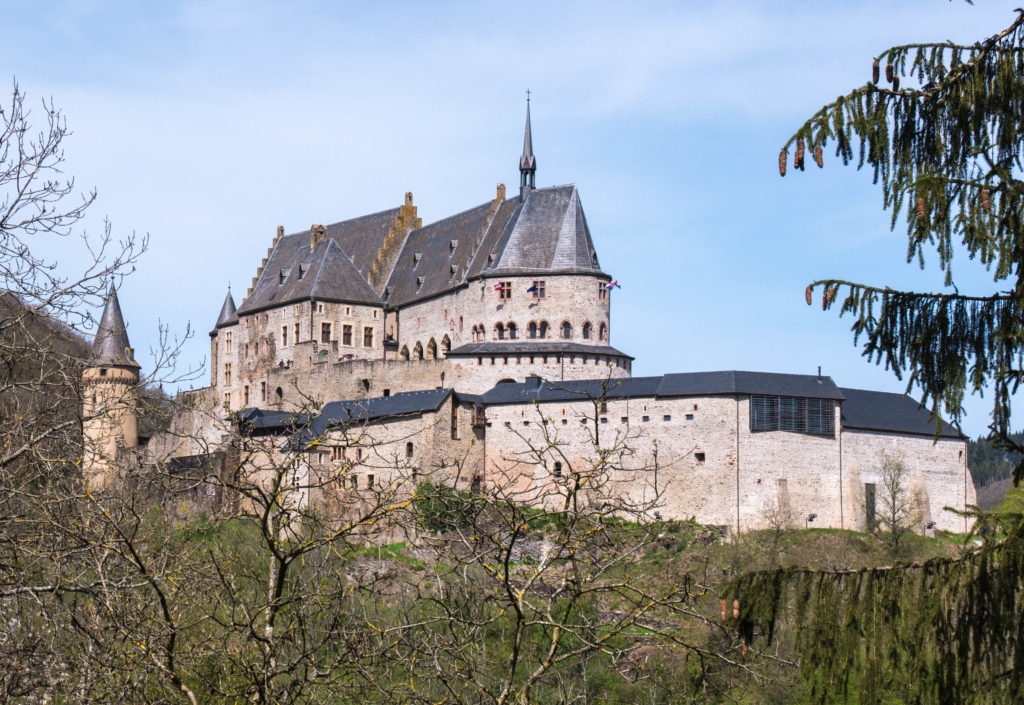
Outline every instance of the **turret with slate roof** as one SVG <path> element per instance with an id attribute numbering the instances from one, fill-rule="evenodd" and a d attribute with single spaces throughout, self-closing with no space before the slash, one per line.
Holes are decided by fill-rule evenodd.
<path id="1" fill-rule="evenodd" d="M 111 284 L 94 341 L 90 363 L 83 371 L 84 399 L 83 406 L 84 470 L 91 490 L 95 492 L 111 487 L 116 470 L 125 468 L 130 459 L 124 454 L 126 450 L 137 447 L 139 442 L 137 413 L 138 405 L 139 365 L 134 358 L 115 288 Z"/>

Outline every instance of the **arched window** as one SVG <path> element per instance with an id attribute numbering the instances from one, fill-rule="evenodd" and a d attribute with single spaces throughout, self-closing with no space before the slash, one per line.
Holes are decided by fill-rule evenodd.
<path id="1" fill-rule="evenodd" d="M 572 329 L 571 325 L 568 321 L 564 321 L 561 326 L 561 337 L 564 339 L 571 339 L 572 335 Z"/>
<path id="2" fill-rule="evenodd" d="M 407 361 L 410 359 L 410 355 L 409 350 L 407 345 L 403 345 L 401 350 L 400 355 L 401 360 Z"/>
<path id="3" fill-rule="evenodd" d="M 415 345 L 413 351 L 414 358 L 418 360 L 424 360 L 424 354 L 422 344 L 418 341 Z"/>
<path id="4" fill-rule="evenodd" d="M 531 339 L 535 339 L 537 336 L 538 328 L 536 322 L 531 321 L 528 326 L 528 337 Z"/>
<path id="5" fill-rule="evenodd" d="M 603 341 L 607 339 L 607 327 L 605 323 L 601 323 L 599 329 L 599 339 Z"/>
<path id="6" fill-rule="evenodd" d="M 426 359 L 431 360 L 436 359 L 437 355 L 437 345 L 435 339 L 431 338 L 429 341 L 425 351 L 426 355 Z"/>
<path id="7" fill-rule="evenodd" d="M 544 340 L 547 336 L 548 330 L 548 324 L 546 321 L 542 321 L 539 326 L 539 333 L 538 337 Z"/>
<path id="8" fill-rule="evenodd" d="M 325 362 L 327 359 L 328 354 L 326 350 L 321 350 L 318 354 L 318 362 L 321 363 Z"/>
<path id="9" fill-rule="evenodd" d="M 510 322 L 507 327 L 508 331 L 508 337 L 513 340 L 517 339 L 517 327 L 514 322 Z"/>
<path id="10" fill-rule="evenodd" d="M 449 336 L 445 334 L 442 339 L 441 344 L 441 354 L 446 357 L 451 348 L 451 342 Z"/>
<path id="11" fill-rule="evenodd" d="M 498 322 L 495 327 L 496 336 L 498 340 L 503 340 L 505 337 L 505 328 L 503 323 Z"/>
<path id="12" fill-rule="evenodd" d="M 583 324 L 582 331 L 582 335 L 583 339 L 588 340 L 591 338 L 591 323 L 588 321 Z"/>

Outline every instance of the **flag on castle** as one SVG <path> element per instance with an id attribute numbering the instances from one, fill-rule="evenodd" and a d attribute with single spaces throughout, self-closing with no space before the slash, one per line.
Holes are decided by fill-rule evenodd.
<path id="1" fill-rule="evenodd" d="M 611 290 L 614 288 L 620 288 L 621 290 L 621 285 L 616 280 L 607 284 L 602 287 L 606 290 Z"/>
<path id="2" fill-rule="evenodd" d="M 538 292 L 538 287 L 537 283 L 532 284 L 527 290 L 526 288 L 526 293 L 534 293 Z"/>
<path id="3" fill-rule="evenodd" d="M 493 285 L 493 287 L 495 291 L 501 291 L 503 287 L 503 282 L 499 282 Z"/>

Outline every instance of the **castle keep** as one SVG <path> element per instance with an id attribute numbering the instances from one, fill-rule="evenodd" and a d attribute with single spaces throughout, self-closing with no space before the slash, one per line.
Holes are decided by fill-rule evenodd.
<path id="1" fill-rule="evenodd" d="M 189 402 L 165 431 L 140 440 L 132 413 L 132 385 L 139 383 L 115 293 L 111 290 L 85 382 L 98 392 L 86 403 L 86 433 L 94 449 L 85 461 L 100 485 L 118 449 L 135 447 L 146 464 L 225 453 L 234 432 L 265 438 L 310 477 L 344 472 L 350 494 L 385 485 L 411 488 L 428 473 L 460 488 L 482 492 L 514 489 L 524 501 L 546 502 L 568 476 L 604 464 L 616 498 L 650 519 L 690 518 L 739 531 L 764 527 L 782 517 L 787 525 L 867 528 L 874 517 L 883 464 L 895 460 L 904 467 L 922 528 L 964 530 L 964 519 L 953 512 L 975 502 L 963 436 L 945 424 L 937 437 L 928 413 L 906 396 L 840 388 L 829 377 L 730 371 L 632 378 L 632 357 L 611 344 L 611 277 L 602 270 L 576 186 L 538 187 L 528 105 L 518 193 L 508 194 L 500 183 L 492 200 L 425 226 L 409 193 L 397 208 L 287 235 L 280 225 L 240 306 L 228 292 L 210 336 L 210 386 L 187 394 Z M 309 491 L 297 500 L 329 506 L 345 499 Z"/>

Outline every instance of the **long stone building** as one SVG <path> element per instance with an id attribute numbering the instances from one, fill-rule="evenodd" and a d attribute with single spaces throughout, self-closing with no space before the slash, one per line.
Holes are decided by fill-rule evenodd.
<path id="1" fill-rule="evenodd" d="M 291 440 L 281 451 L 301 455 L 305 472 L 326 476 L 343 463 L 351 493 L 386 484 L 410 485 L 443 468 L 445 481 L 478 492 L 512 492 L 524 502 L 546 502 L 568 478 L 600 468 L 614 505 L 643 519 L 688 518 L 742 532 L 780 522 L 796 526 L 869 528 L 880 506 L 884 466 L 896 462 L 904 469 L 921 528 L 964 530 L 963 508 L 975 501 L 963 436 L 944 423 L 938 427 L 918 404 L 905 396 L 837 387 L 829 377 L 733 371 L 631 377 L 633 357 L 611 345 L 611 277 L 602 270 L 575 185 L 538 188 L 528 105 L 518 193 L 509 197 L 501 183 L 490 201 L 424 226 L 409 194 L 393 209 L 287 235 L 280 225 L 239 307 L 229 291 L 210 337 L 210 386 L 187 394 L 190 401 L 164 432 L 139 439 L 121 410 L 114 416 L 87 409 L 87 436 L 97 442 L 92 466 L 103 470 L 102 451 L 138 445 L 148 462 L 221 453 L 235 431 Z M 132 355 L 109 351 L 111 340 L 129 346 L 113 290 L 101 323 L 90 381 L 117 377 L 119 390 L 138 375 Z M 306 419 L 305 444 L 295 444 L 297 418 Z M 302 501 L 329 505 L 344 498 L 304 496 Z"/>

